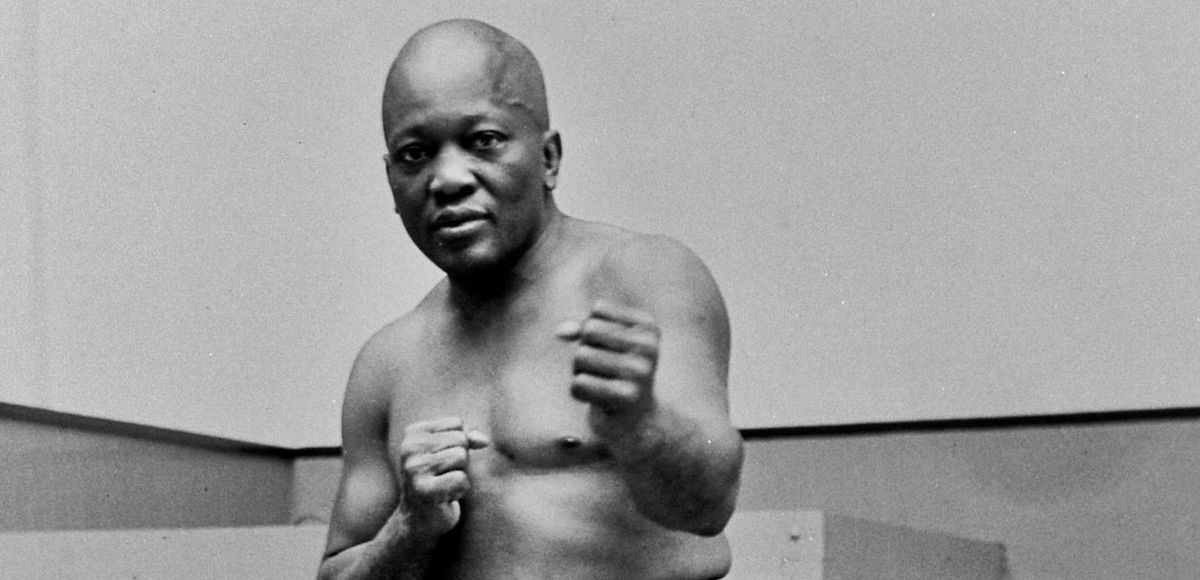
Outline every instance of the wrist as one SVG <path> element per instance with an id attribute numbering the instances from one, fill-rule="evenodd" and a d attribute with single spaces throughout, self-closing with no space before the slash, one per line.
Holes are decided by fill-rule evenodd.
<path id="1" fill-rule="evenodd" d="M 387 553 L 395 553 L 398 546 L 401 553 L 420 554 L 432 550 L 442 534 L 437 533 L 426 525 L 422 525 L 422 517 L 408 509 L 397 508 L 384 528 L 382 533 L 376 536 L 381 550 Z"/>

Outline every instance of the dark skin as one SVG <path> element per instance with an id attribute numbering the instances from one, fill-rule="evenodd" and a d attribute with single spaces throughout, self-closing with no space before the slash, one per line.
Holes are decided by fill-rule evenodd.
<path id="1" fill-rule="evenodd" d="M 729 568 L 729 547 L 721 532 L 734 507 L 742 454 L 741 441 L 728 419 L 726 385 L 730 334 L 725 309 L 711 276 L 694 254 L 674 241 L 566 217 L 552 199 L 562 150 L 559 134 L 549 129 L 537 63 L 523 46 L 500 31 L 474 21 L 449 21 L 422 30 L 403 48 L 390 74 L 383 106 L 389 180 L 399 213 L 413 242 L 447 275 L 412 312 L 379 331 L 361 350 L 347 388 L 343 420 L 344 472 L 331 524 L 321 578 L 454 578 L 704 579 L 721 577 Z"/>

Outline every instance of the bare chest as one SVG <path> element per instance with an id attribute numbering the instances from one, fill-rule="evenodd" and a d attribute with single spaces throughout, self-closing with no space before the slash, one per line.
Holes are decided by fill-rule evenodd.
<path id="1" fill-rule="evenodd" d="M 548 469 L 569 467 L 605 460 L 609 452 L 597 439 L 588 425 L 589 406 L 572 398 L 569 392 L 575 343 L 563 341 L 553 334 L 558 322 L 583 315 L 586 305 L 582 302 L 548 307 L 516 324 L 484 329 L 476 334 L 439 336 L 422 347 L 418 360 L 410 361 L 397 385 L 398 393 L 392 417 L 394 425 L 447 416 L 462 417 L 468 428 L 481 430 L 492 439 L 492 447 L 472 456 L 473 469 L 494 472 L 510 469 Z M 402 429 L 392 429 L 393 437 L 403 433 Z"/>

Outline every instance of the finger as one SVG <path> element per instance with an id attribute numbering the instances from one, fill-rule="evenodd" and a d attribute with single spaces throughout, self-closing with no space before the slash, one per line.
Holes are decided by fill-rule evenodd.
<path id="1" fill-rule="evenodd" d="M 627 381 L 606 378 L 588 374 L 581 374 L 573 377 L 570 390 L 571 395 L 579 401 L 595 405 L 608 412 L 625 408 L 637 403 L 637 388 Z"/>
<path id="2" fill-rule="evenodd" d="M 608 320 L 629 326 L 657 326 L 655 319 L 650 313 L 639 309 L 619 304 L 609 300 L 602 299 L 594 301 L 591 312 L 592 317 Z"/>
<path id="3" fill-rule="evenodd" d="M 448 416 L 433 419 L 415 422 L 406 426 L 406 432 L 427 432 L 432 433 L 457 430 L 462 430 L 464 425 L 463 418 L 456 416 Z"/>
<path id="4" fill-rule="evenodd" d="M 405 436 L 400 445 L 402 455 L 414 455 L 434 453 L 451 448 L 460 448 L 467 449 L 470 445 L 468 434 L 461 430 L 442 431 L 433 433 L 419 430 L 406 432 Z"/>
<path id="5" fill-rule="evenodd" d="M 455 470 L 442 474 L 419 477 L 413 481 L 413 493 L 421 501 L 432 503 L 442 503 L 462 499 L 470 490 L 471 486 L 469 478 L 466 473 L 460 470 Z"/>
<path id="6" fill-rule="evenodd" d="M 419 477 L 425 474 L 440 475 L 452 471 L 465 469 L 468 461 L 468 453 L 464 447 L 452 447 L 433 452 L 416 454 L 408 457 L 405 461 L 404 467 L 410 474 Z"/>
<path id="7" fill-rule="evenodd" d="M 440 475 L 455 471 L 465 471 L 468 464 L 468 452 L 466 448 L 460 447 L 451 447 L 453 448 L 444 449 L 430 456 L 430 469 L 436 475 Z"/>
<path id="8" fill-rule="evenodd" d="M 611 321 L 595 318 L 590 318 L 583 323 L 580 339 L 583 344 L 621 352 L 628 352 L 651 356 L 657 356 L 659 337 L 656 327 L 631 327 Z"/>
<path id="9" fill-rule="evenodd" d="M 582 344 L 577 351 L 573 363 L 573 370 L 575 374 L 592 374 L 607 378 L 638 380 L 643 380 L 654 373 L 654 364 L 649 358 L 636 354 L 622 353 Z"/>
<path id="10" fill-rule="evenodd" d="M 485 448 L 491 445 L 491 438 L 484 433 L 476 429 L 472 429 L 466 433 L 467 439 L 467 447 L 472 450 Z"/>

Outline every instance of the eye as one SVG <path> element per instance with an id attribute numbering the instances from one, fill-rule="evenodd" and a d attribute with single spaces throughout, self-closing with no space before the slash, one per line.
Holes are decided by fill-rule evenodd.
<path id="1" fill-rule="evenodd" d="M 506 137 L 501 133 L 494 131 L 482 131 L 471 134 L 470 138 L 470 148 L 477 150 L 491 150 L 497 148 L 506 141 Z"/>
<path id="2" fill-rule="evenodd" d="M 421 162 L 428 158 L 428 153 L 425 147 L 419 144 L 409 144 L 401 147 L 394 153 L 394 160 L 400 163 L 407 164 L 415 164 Z"/>

